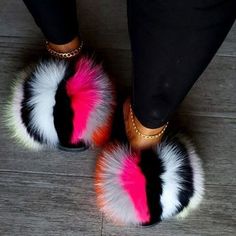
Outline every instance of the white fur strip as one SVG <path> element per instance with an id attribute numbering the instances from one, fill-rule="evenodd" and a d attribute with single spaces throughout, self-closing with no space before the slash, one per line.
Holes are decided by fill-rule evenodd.
<path id="1" fill-rule="evenodd" d="M 43 140 L 46 143 L 50 146 L 55 146 L 58 142 L 58 138 L 56 130 L 55 130 L 53 114 L 53 108 L 55 104 L 55 95 L 59 84 L 64 77 L 67 65 L 64 61 L 54 60 L 40 63 L 36 68 L 31 79 L 30 84 L 30 88 L 32 96 L 27 105 L 32 108 L 30 115 L 30 124 L 31 128 L 37 132 Z"/>
<path id="2" fill-rule="evenodd" d="M 161 176 L 163 183 L 163 192 L 161 196 L 161 203 L 163 208 L 162 219 L 168 218 L 176 214 L 178 208 L 181 204 L 178 199 L 178 195 L 180 190 L 184 188 L 182 184 L 184 180 L 181 176 L 181 167 L 185 166 L 184 158 L 178 149 L 178 145 L 176 146 L 170 143 L 166 144 L 164 141 L 159 148 L 159 155 L 163 162 L 164 167 L 165 171 Z M 178 135 L 179 140 L 184 144 L 187 150 L 190 163 L 193 173 L 193 184 L 194 192 L 187 207 L 180 212 L 177 216 L 185 216 L 189 209 L 197 207 L 200 202 L 202 198 L 204 189 L 203 184 L 203 172 L 200 160 L 191 142 L 186 137 L 182 135 Z"/>
<path id="3" fill-rule="evenodd" d="M 182 165 L 182 159 L 181 159 L 177 149 L 176 146 L 168 144 L 163 143 L 160 148 L 159 151 L 159 156 L 163 163 L 164 169 L 164 173 L 160 176 L 163 182 L 162 187 L 163 191 L 161 197 L 161 202 L 163 211 L 162 214 L 162 219 L 164 219 L 173 216 L 176 212 L 179 206 L 181 205 L 178 199 L 178 195 L 179 191 L 181 188 L 181 184 L 182 180 L 180 175 L 178 173 L 179 169 Z"/>
<path id="4" fill-rule="evenodd" d="M 194 193 L 192 197 L 191 196 L 190 201 L 187 207 L 186 207 L 176 216 L 182 218 L 187 216 L 191 210 L 196 209 L 202 200 L 204 193 L 204 175 L 201 161 L 195 150 L 195 149 L 192 144 L 187 138 L 183 137 L 181 137 L 181 141 L 188 147 L 188 152 L 190 160 L 190 165 L 192 166 L 193 174 L 193 179 Z"/>

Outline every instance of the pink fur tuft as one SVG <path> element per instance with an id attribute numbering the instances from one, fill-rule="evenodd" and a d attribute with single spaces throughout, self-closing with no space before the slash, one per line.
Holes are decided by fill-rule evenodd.
<path id="1" fill-rule="evenodd" d="M 123 169 L 120 175 L 120 182 L 125 191 L 128 193 L 135 208 L 137 216 L 140 222 L 144 223 L 149 221 L 150 217 L 150 216 L 147 203 L 146 192 L 146 180 L 139 167 L 138 168 L 139 156 L 129 155 L 125 159 L 124 158 Z"/>
<path id="2" fill-rule="evenodd" d="M 83 57 L 79 59 L 76 65 L 76 72 L 67 82 L 66 87 L 67 93 L 71 100 L 71 105 L 73 112 L 73 131 L 71 139 L 71 144 L 76 144 L 82 137 L 84 132 L 86 132 L 87 123 L 89 116 L 101 99 L 101 95 L 99 93 L 96 83 L 96 78 L 102 74 L 102 69 L 100 65 L 95 65 L 93 61 L 87 57 Z"/>

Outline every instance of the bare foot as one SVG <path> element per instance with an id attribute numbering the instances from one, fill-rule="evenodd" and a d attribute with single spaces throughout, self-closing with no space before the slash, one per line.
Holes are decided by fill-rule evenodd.
<path id="1" fill-rule="evenodd" d="M 133 149 L 140 150 L 146 149 L 155 146 L 158 142 L 159 144 L 163 135 L 163 134 L 158 137 L 152 138 L 146 138 L 138 134 L 135 130 L 135 128 L 132 121 L 132 114 L 130 108 L 130 99 L 127 99 L 124 104 L 123 107 L 123 112 L 125 127 L 127 136 L 131 146 Z M 154 129 L 150 129 L 143 126 L 133 114 L 133 120 L 138 131 L 142 134 L 148 136 L 152 136 L 160 133 L 164 129 L 166 125 L 163 126 L 159 128 Z"/>

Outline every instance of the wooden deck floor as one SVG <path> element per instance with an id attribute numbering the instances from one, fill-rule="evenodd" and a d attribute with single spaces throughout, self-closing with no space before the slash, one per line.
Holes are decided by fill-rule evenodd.
<path id="1" fill-rule="evenodd" d="M 3 118 L 3 107 L 7 100 L 10 89 L 10 85 L 16 72 L 25 66 L 29 58 L 36 58 L 41 52 L 43 47 L 41 34 L 21 1 L 7 0 L 0 0 L 0 149 L 0 236 L 71 235 L 91 236 L 102 235 L 131 236 L 144 235 L 173 236 L 194 235 L 236 235 L 236 89 L 236 24 L 232 29 L 224 43 L 211 63 L 185 100 L 178 112 L 182 122 L 190 131 L 197 145 L 204 164 L 206 175 L 206 193 L 205 198 L 199 210 L 192 213 L 187 219 L 182 221 L 170 220 L 151 228 L 143 229 L 132 227 L 117 227 L 108 222 L 96 209 L 93 187 L 93 175 L 96 151 L 89 150 L 81 154 L 56 151 L 31 152 L 15 144 L 8 136 L 6 130 L 2 124 Z M 125 0 L 120 1 L 110 0 L 80 0 L 78 4 L 81 29 L 84 38 L 101 53 L 108 69 L 121 84 L 127 85 L 131 74 L 130 49 L 127 29 Z"/>

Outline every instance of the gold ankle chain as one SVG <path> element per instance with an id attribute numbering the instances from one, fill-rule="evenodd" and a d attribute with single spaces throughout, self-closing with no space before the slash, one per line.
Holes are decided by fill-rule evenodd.
<path id="1" fill-rule="evenodd" d="M 136 126 L 134 119 L 134 117 L 131 105 L 130 103 L 130 114 L 133 127 L 136 133 L 143 138 L 148 139 L 160 138 L 162 136 L 166 129 L 169 123 L 169 122 L 166 123 L 162 129 L 158 134 L 150 135 L 146 135 L 141 133 Z"/>
<path id="2" fill-rule="evenodd" d="M 64 53 L 55 51 L 54 49 L 50 48 L 49 43 L 50 42 L 46 41 L 46 48 L 47 50 L 51 55 L 61 59 L 68 59 L 76 56 L 81 52 L 83 45 L 83 41 L 81 41 L 81 43 L 79 47 L 70 51 L 71 52 L 66 52 Z"/>

